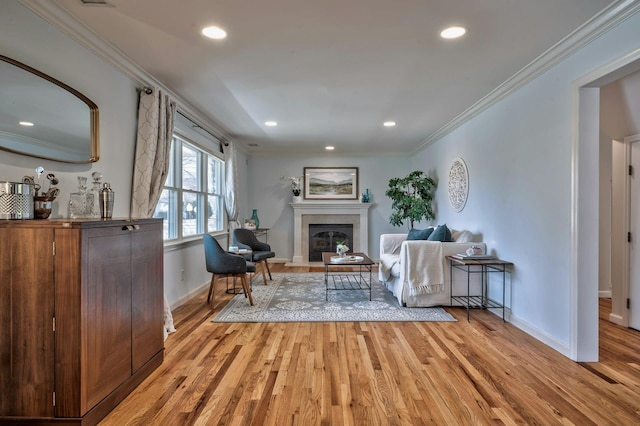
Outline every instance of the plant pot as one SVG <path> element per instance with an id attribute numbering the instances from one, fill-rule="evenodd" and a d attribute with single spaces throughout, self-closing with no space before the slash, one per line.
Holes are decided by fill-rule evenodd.
<path id="1" fill-rule="evenodd" d="M 53 197 L 49 197 L 36 196 L 34 199 L 34 219 L 47 219 L 50 215 L 52 211 L 52 203 L 55 198 Z"/>

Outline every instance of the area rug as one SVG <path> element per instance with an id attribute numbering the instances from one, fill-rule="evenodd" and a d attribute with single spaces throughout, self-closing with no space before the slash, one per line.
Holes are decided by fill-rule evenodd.
<path id="1" fill-rule="evenodd" d="M 425 308 L 408 308 L 399 306 L 397 299 L 381 284 L 374 273 L 372 279 L 373 283 L 370 302 L 368 290 L 329 290 L 328 301 L 325 300 L 326 290 L 323 273 L 279 273 L 273 274 L 273 281 L 269 281 L 266 287 L 260 279 L 255 279 L 252 288 L 254 306 L 250 305 L 248 299 L 242 294 L 236 295 L 211 321 L 216 322 L 273 322 L 394 321 L 457 321 L 441 307 Z"/>

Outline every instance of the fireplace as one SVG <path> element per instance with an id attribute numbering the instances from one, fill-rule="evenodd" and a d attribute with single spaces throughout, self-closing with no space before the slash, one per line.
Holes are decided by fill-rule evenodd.
<path id="1" fill-rule="evenodd" d="M 294 248 L 291 266 L 309 264 L 309 224 L 327 224 L 334 225 L 343 224 L 352 225 L 352 245 L 349 245 L 351 252 L 368 252 L 368 211 L 373 203 L 366 203 L 338 201 L 310 202 L 290 203 L 294 211 L 294 222 L 293 226 L 294 236 L 293 242 Z"/>
<path id="2" fill-rule="evenodd" d="M 343 242 L 351 249 L 353 238 L 353 224 L 309 224 L 308 238 L 309 242 L 309 261 L 322 261 L 322 252 L 336 252 L 336 246 L 338 241 Z"/>

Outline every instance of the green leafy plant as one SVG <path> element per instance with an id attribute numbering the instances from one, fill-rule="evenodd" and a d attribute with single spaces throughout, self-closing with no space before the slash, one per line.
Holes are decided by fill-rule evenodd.
<path id="1" fill-rule="evenodd" d="M 392 201 L 392 213 L 390 217 L 390 223 L 394 226 L 400 226 L 407 220 L 409 229 L 413 228 L 414 222 L 419 222 L 424 219 L 429 220 L 435 219 L 435 215 L 432 208 L 433 192 L 436 186 L 436 182 L 421 171 L 414 171 L 404 178 L 396 178 L 390 179 L 388 188 L 385 193 Z"/>

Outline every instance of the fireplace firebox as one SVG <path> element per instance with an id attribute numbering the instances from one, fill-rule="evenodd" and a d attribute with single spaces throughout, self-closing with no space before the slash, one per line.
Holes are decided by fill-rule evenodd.
<path id="1" fill-rule="evenodd" d="M 353 250 L 352 240 L 353 242 L 353 224 L 309 224 L 309 261 L 322 261 L 322 252 L 335 252 L 336 248 L 337 242 L 344 242 Z"/>

